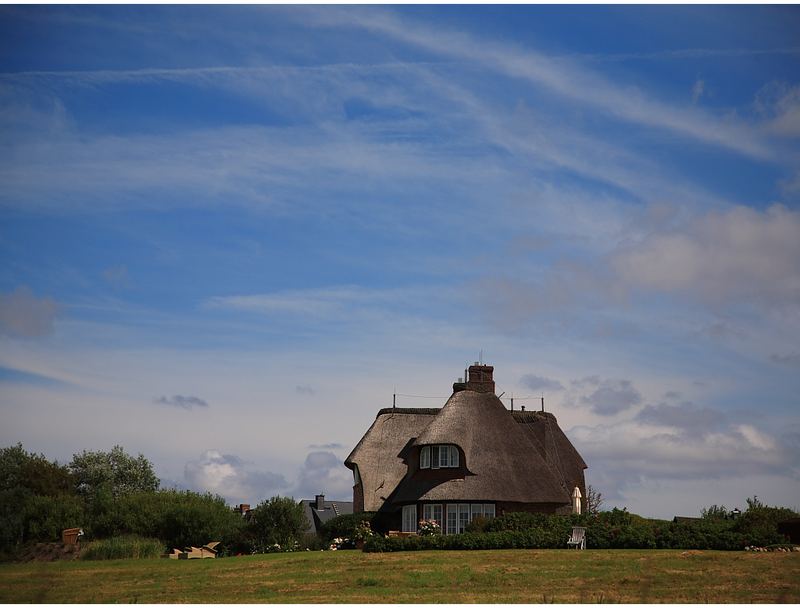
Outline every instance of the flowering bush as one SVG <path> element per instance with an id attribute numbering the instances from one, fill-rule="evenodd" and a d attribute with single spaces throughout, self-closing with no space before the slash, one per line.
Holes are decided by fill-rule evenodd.
<path id="1" fill-rule="evenodd" d="M 363 541 L 373 536 L 374 534 L 371 528 L 370 522 L 365 520 L 360 522 L 356 527 L 353 536 L 354 540 L 359 541 Z"/>
<path id="2" fill-rule="evenodd" d="M 333 539 L 332 540 L 328 550 L 334 551 L 342 549 L 350 549 L 355 547 L 352 540 L 348 538 L 338 537 Z"/>
<path id="3" fill-rule="evenodd" d="M 441 528 L 437 521 L 433 520 L 421 520 L 418 525 L 418 534 L 421 536 L 429 536 L 436 535 L 441 533 Z"/>

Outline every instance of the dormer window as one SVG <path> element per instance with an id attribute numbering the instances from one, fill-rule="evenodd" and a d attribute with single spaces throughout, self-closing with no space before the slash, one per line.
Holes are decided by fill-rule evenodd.
<path id="1" fill-rule="evenodd" d="M 425 446 L 421 448 L 420 457 L 420 468 L 425 469 L 430 468 L 434 469 L 443 468 L 455 468 L 459 466 L 459 451 L 457 447 L 453 445 L 434 445 L 430 446 Z"/>

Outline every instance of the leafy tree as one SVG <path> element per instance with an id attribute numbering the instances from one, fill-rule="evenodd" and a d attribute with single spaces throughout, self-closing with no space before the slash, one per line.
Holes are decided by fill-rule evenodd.
<path id="1" fill-rule="evenodd" d="M 729 512 L 726 507 L 722 505 L 718 505 L 714 504 L 707 508 L 702 509 L 701 516 L 703 519 L 720 520 L 729 519 Z"/>
<path id="2" fill-rule="evenodd" d="M 255 537 L 255 549 L 263 551 L 276 544 L 283 548 L 288 548 L 293 546 L 295 542 L 299 542 L 302 535 L 309 527 L 302 504 L 289 497 L 274 497 L 259 504 L 251 513 L 250 525 Z"/>
<path id="3" fill-rule="evenodd" d="M 604 503 L 604 499 L 601 492 L 600 492 L 590 485 L 586 485 L 586 497 L 587 513 L 593 515 L 598 514 L 601 510 Z"/>
<path id="4" fill-rule="evenodd" d="M 54 496 L 70 492 L 74 481 L 67 467 L 60 465 L 56 462 L 50 462 L 43 454 L 28 453 L 19 442 L 18 445 L 0 449 L 0 490 L 6 490 L 23 489 L 35 495 Z"/>
<path id="5" fill-rule="evenodd" d="M 159 481 L 154 472 L 152 463 L 141 454 L 135 458 L 127 454 L 121 446 L 117 445 L 109 452 L 98 451 L 94 452 L 84 452 L 74 455 L 69 467 L 75 478 L 75 487 L 79 494 L 91 498 L 97 495 L 101 489 L 107 490 L 113 498 L 135 492 L 151 492 L 158 489 Z"/>
<path id="6" fill-rule="evenodd" d="M 27 521 L 35 511 L 32 503 L 37 497 L 52 498 L 50 504 L 56 505 L 64 501 L 69 502 L 69 493 L 73 485 L 73 479 L 67 468 L 49 461 L 42 455 L 27 452 L 19 442 L 17 445 L 0 449 L 0 538 L 0 551 L 6 552 L 28 539 L 39 539 L 36 523 L 32 530 Z M 39 517 L 53 520 L 51 509 L 46 509 L 47 513 L 38 513 Z M 48 537 L 52 535 L 48 532 L 44 535 Z"/>

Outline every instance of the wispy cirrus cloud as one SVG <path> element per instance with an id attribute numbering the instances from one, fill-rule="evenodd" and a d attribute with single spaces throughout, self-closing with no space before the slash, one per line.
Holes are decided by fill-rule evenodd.
<path id="1" fill-rule="evenodd" d="M 341 11 L 312 11 L 309 22 L 324 26 L 336 26 L 350 28 L 363 28 L 447 57 L 458 57 L 547 88 L 554 93 L 583 105 L 588 105 L 631 123 L 672 131 L 693 139 L 724 147 L 752 157 L 766 159 L 773 158 L 773 153 L 754 131 L 745 125 L 723 120 L 697 109 L 678 108 L 653 99 L 634 87 L 621 87 L 608 80 L 601 74 L 569 60 L 556 60 L 533 50 L 495 42 L 454 30 L 432 29 L 423 24 L 404 19 L 387 11 Z"/>

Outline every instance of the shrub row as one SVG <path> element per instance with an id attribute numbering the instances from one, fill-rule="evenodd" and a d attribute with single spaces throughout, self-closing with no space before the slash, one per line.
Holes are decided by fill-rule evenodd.
<path id="1" fill-rule="evenodd" d="M 565 548 L 573 526 L 586 526 L 587 547 L 597 549 L 660 549 L 741 550 L 748 546 L 763 546 L 786 542 L 786 537 L 777 532 L 777 522 L 794 512 L 790 510 L 768 507 L 749 510 L 736 520 L 705 519 L 688 522 L 674 522 L 659 520 L 649 520 L 618 509 L 594 515 L 569 515 L 565 516 L 522 513 L 512 513 L 491 520 L 480 526 L 485 532 L 469 531 L 463 534 L 397 538 L 373 537 L 366 542 L 365 551 L 376 552 L 408 551 L 428 549 L 497 549 L 526 548 L 530 549 Z"/>

